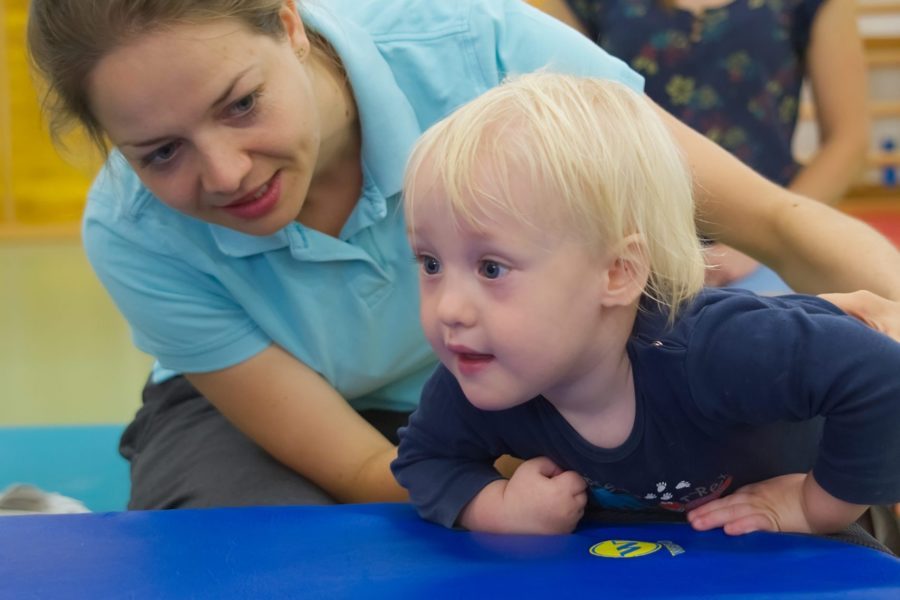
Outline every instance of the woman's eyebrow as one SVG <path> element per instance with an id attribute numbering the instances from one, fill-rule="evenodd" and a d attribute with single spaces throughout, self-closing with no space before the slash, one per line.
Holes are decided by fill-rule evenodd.
<path id="1" fill-rule="evenodd" d="M 249 66 L 238 72 L 224 91 L 210 106 L 214 108 L 224 103 L 230 97 L 238 83 L 244 76 L 248 72 L 253 68 Z M 157 145 L 170 139 L 172 136 L 164 136 L 147 140 L 143 140 L 138 142 L 122 142 L 117 146 L 126 146 L 138 148 Z"/>
<path id="2" fill-rule="evenodd" d="M 215 107 L 225 102 L 229 98 L 240 79 L 253 68 L 249 66 L 236 74 L 229 86 L 225 90 L 222 95 L 213 102 L 210 106 Z"/>

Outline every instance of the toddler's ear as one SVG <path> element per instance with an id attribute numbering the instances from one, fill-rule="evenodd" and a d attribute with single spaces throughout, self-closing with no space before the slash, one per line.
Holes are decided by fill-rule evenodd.
<path id="1" fill-rule="evenodd" d="M 646 246 L 642 236 L 636 233 L 628 236 L 624 239 L 617 249 L 611 252 L 607 270 L 607 285 L 602 302 L 604 306 L 628 306 L 637 300 L 643 292 L 649 277 L 649 263 Z"/>

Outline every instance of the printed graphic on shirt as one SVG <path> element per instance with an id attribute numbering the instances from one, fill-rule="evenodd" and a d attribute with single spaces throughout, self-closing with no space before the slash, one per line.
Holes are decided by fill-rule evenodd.
<path id="1" fill-rule="evenodd" d="M 636 492 L 622 488 L 611 482 L 597 482 L 586 478 L 592 503 L 600 508 L 629 511 L 642 511 L 660 509 L 673 512 L 687 512 L 722 496 L 729 488 L 733 479 L 730 475 L 722 474 L 709 483 L 696 485 L 686 479 L 678 480 L 673 484 L 666 481 L 654 482 L 647 491 Z"/>

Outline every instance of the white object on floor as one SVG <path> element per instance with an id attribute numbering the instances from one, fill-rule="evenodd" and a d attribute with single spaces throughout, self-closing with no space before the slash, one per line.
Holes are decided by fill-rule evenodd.
<path id="1" fill-rule="evenodd" d="M 10 486 L 0 494 L 0 516 L 9 515 L 40 514 L 61 514 L 84 513 L 91 512 L 84 504 L 77 500 L 54 492 L 46 492 L 35 486 L 27 484 L 15 484 Z"/>

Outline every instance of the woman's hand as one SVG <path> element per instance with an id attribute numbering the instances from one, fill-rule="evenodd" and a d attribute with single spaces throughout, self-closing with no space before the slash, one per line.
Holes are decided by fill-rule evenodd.
<path id="1" fill-rule="evenodd" d="M 887 335 L 896 341 L 900 341 L 900 302 L 889 300 L 865 290 L 848 293 L 838 293 L 820 294 L 820 297 L 830 302 L 848 314 L 858 319 L 873 329 Z"/>
<path id="2" fill-rule="evenodd" d="M 705 255 L 708 268 L 706 272 L 705 284 L 709 286 L 721 287 L 748 276 L 758 267 L 759 263 L 752 258 L 730 247 L 716 243 L 706 248 Z"/>

